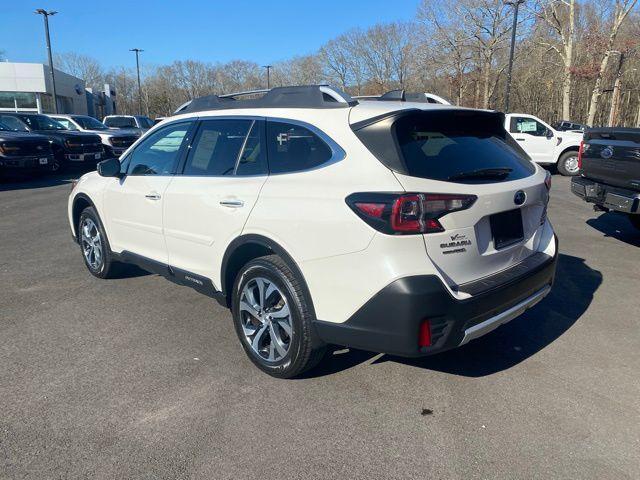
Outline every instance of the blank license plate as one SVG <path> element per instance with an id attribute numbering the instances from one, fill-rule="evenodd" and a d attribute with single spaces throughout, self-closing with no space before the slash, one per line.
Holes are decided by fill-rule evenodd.
<path id="1" fill-rule="evenodd" d="M 504 248 L 519 242 L 524 238 L 521 209 L 516 209 L 496 214 L 490 216 L 490 224 L 495 248 L 498 249 Z"/>

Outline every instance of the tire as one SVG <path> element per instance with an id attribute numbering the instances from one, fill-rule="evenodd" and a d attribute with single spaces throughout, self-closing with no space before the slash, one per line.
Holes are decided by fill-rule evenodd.
<path id="1" fill-rule="evenodd" d="M 302 287 L 302 281 L 277 254 L 253 259 L 241 269 L 234 283 L 232 298 L 232 313 L 236 332 L 245 351 L 251 360 L 259 369 L 276 378 L 291 378 L 297 376 L 318 364 L 325 354 L 326 347 L 317 337 L 313 327 L 314 313 Z"/>
<path id="2" fill-rule="evenodd" d="M 628 216 L 629 220 L 634 227 L 639 230 L 640 230 L 640 214 L 629 214 Z"/>
<path id="3" fill-rule="evenodd" d="M 574 176 L 578 174 L 579 170 L 577 161 L 578 157 L 578 151 L 569 151 L 562 154 L 559 159 L 557 164 L 557 168 L 559 173 L 564 176 Z"/>
<path id="4" fill-rule="evenodd" d="M 92 275 L 100 279 L 112 278 L 116 276 L 120 265 L 114 260 L 114 256 L 110 249 L 109 243 L 103 226 L 97 213 L 93 207 L 87 207 L 82 212 L 79 219 L 77 227 L 77 233 L 81 251 L 85 265 Z M 94 254 L 88 254 L 88 250 Z"/>

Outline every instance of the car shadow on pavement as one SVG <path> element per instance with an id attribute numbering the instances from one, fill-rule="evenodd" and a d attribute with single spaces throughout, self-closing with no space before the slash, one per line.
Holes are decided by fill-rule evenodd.
<path id="1" fill-rule="evenodd" d="M 592 302 L 594 294 L 602 282 L 602 274 L 588 266 L 583 258 L 560 254 L 553 289 L 545 299 L 519 317 L 485 336 L 471 342 L 465 346 L 432 356 L 417 358 L 403 358 L 390 355 L 383 355 L 373 361 L 372 365 L 391 361 L 419 368 L 469 377 L 480 377 L 490 375 L 510 368 L 532 356 L 564 334 L 584 313 Z M 329 375 L 365 362 L 379 354 L 352 349 L 348 351 L 330 356 L 316 368 L 306 374 L 306 378 Z"/>
<path id="2" fill-rule="evenodd" d="M 587 220 L 587 224 L 593 228 L 604 234 L 605 237 L 611 237 L 634 246 L 640 246 L 640 231 L 633 226 L 626 215 L 612 212 L 607 212 L 596 218 Z"/>
<path id="3" fill-rule="evenodd" d="M 62 185 L 71 183 L 71 179 L 81 175 L 81 173 L 77 174 L 79 175 L 65 174 L 40 176 L 35 178 L 31 177 L 14 176 L 0 179 L 0 192 L 5 191 L 43 188 Z"/>

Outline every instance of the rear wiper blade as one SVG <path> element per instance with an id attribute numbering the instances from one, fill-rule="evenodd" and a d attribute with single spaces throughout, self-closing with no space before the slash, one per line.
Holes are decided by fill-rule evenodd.
<path id="1" fill-rule="evenodd" d="M 479 178 L 477 179 L 491 178 L 495 178 L 500 179 L 504 178 L 510 174 L 513 170 L 512 168 L 504 167 L 497 167 L 495 168 L 489 168 L 473 170 L 456 174 L 448 177 L 447 180 L 451 181 L 453 180 L 470 179 Z"/>

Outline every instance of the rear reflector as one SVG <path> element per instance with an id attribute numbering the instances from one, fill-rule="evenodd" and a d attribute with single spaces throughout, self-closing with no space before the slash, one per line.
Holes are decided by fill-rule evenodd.
<path id="1" fill-rule="evenodd" d="M 427 347 L 431 346 L 431 342 L 430 321 L 425 319 L 420 326 L 419 339 L 418 343 L 419 347 Z"/>
<path id="2" fill-rule="evenodd" d="M 413 193 L 403 194 L 370 192 L 372 193 L 355 193 L 346 198 L 347 204 L 368 224 L 381 232 L 389 234 L 415 234 L 441 232 L 445 230 L 438 219 L 448 214 L 469 208 L 477 199 L 476 195 L 451 194 Z"/>

